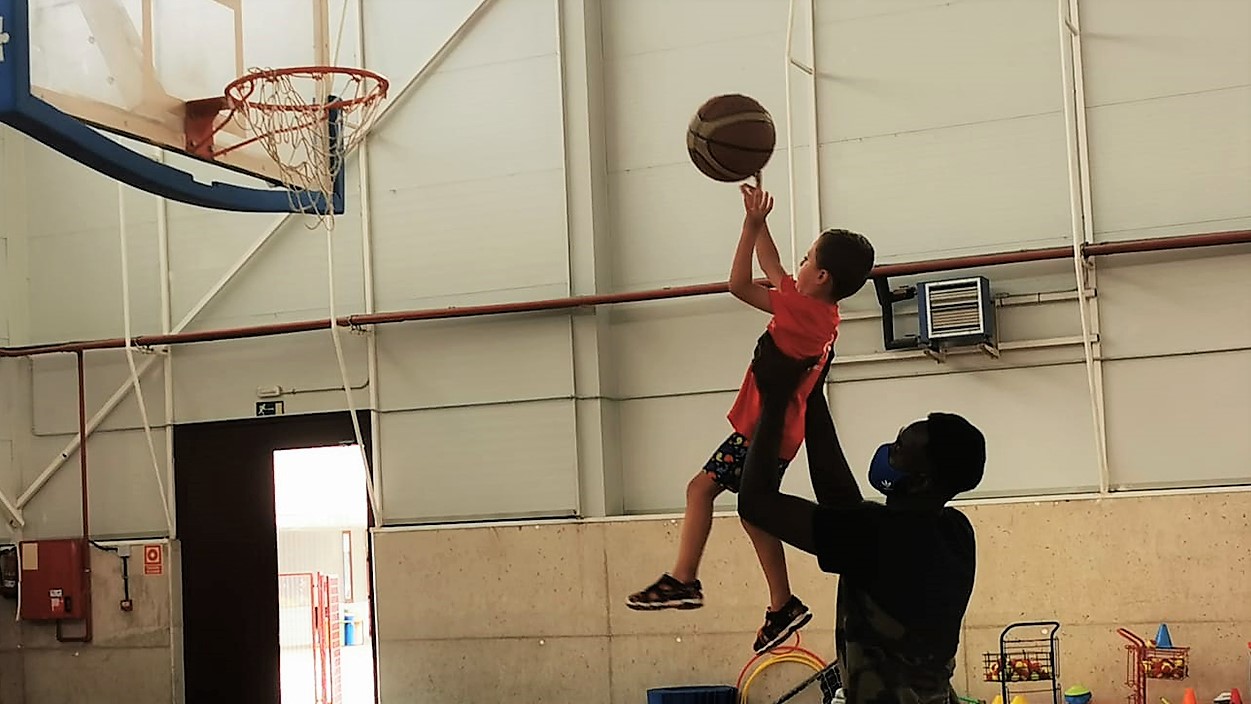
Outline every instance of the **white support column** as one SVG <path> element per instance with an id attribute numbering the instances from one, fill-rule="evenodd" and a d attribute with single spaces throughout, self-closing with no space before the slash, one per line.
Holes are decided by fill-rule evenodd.
<path id="1" fill-rule="evenodd" d="M 8 270 L 0 273 L 4 275 L 4 280 L 0 284 L 5 289 L 4 296 L 8 303 L 8 345 L 24 345 L 30 340 L 29 313 L 28 201 L 25 190 L 24 177 L 27 171 L 25 155 L 29 141 L 24 135 L 10 130 L 0 144 L 0 165 L 5 175 L 3 179 L 4 187 L 0 189 L 0 214 L 6 234 L 7 248 L 6 255 Z"/>
<path id="2" fill-rule="evenodd" d="M 789 270 L 795 273 L 798 269 L 798 246 L 797 199 L 795 172 L 794 139 L 795 129 L 792 67 L 811 72 L 811 68 L 796 60 L 793 53 L 796 0 L 789 0 L 788 7 L 784 73 L 786 140 L 785 146 L 787 167 L 788 193 L 789 242 L 790 254 Z"/>
<path id="3" fill-rule="evenodd" d="M 584 295 L 611 291 L 606 152 L 604 124 L 603 69 L 600 0 L 555 0 L 558 10 L 565 159 L 565 175 L 570 295 Z M 618 440 L 617 402 L 604 399 L 614 396 L 608 308 L 570 313 L 573 356 L 580 516 L 619 515 L 624 508 Z"/>
<path id="4" fill-rule="evenodd" d="M 808 49 L 811 66 L 808 74 L 810 94 L 809 126 L 811 185 L 812 230 L 809 234 L 813 239 L 825 226 L 825 219 L 823 215 L 820 158 L 819 78 L 816 43 L 817 27 L 816 0 L 809 0 L 808 7 L 809 26 L 808 31 Z"/>
<path id="5" fill-rule="evenodd" d="M 164 398 L 165 448 L 165 473 L 166 499 L 170 521 L 170 541 L 176 540 L 177 532 L 174 481 L 173 435 L 176 419 L 173 376 L 173 346 L 166 346 L 162 351 Z M 171 268 L 169 256 L 169 234 L 168 199 L 156 196 L 156 208 L 158 243 L 158 271 L 160 288 L 162 334 L 169 334 L 172 330 L 172 311 Z M 164 151 L 157 148 L 155 155 L 158 161 L 164 162 Z"/>
<path id="6" fill-rule="evenodd" d="M 818 83 L 816 43 L 816 0 L 808 0 L 806 14 L 805 50 L 808 54 L 807 63 L 796 56 L 796 26 L 798 0 L 789 0 L 784 70 L 785 74 L 787 138 L 786 143 L 789 198 L 791 270 L 796 271 L 809 242 L 824 226 L 821 198 Z M 811 221 L 801 228 L 798 212 L 800 197 L 796 176 L 798 166 L 795 155 L 796 122 L 794 112 L 794 72 L 797 70 L 805 74 L 810 103 L 806 116 L 806 130 L 808 135 L 809 153 L 808 166 L 810 182 L 808 188 Z"/>
<path id="7" fill-rule="evenodd" d="M 0 211 L 4 220 L 7 270 L 0 273 L 3 277 L 4 297 L 8 303 L 8 344 L 21 345 L 30 341 L 29 310 L 28 205 L 23 180 L 26 169 L 25 158 L 27 146 L 27 138 L 15 132 L 9 132 L 0 144 L 0 168 L 3 168 L 5 187 L 0 189 Z M 7 393 L 14 414 L 11 438 L 13 489 L 20 489 L 20 464 L 30 451 L 29 417 L 32 411 L 29 394 L 24 391 L 20 393 Z M 0 515 L 11 528 L 14 540 L 20 540 L 25 521 L 18 501 L 4 492 L 4 508 Z M 13 378 L 32 373 L 28 360 L 13 359 L 6 363 L 16 365 Z"/>
<path id="8" fill-rule="evenodd" d="M 369 147 L 369 134 L 360 141 L 358 152 L 359 191 L 361 227 L 363 296 L 365 314 L 376 313 L 373 234 Z M 381 424 L 382 416 L 379 412 L 379 369 L 377 339 L 377 327 L 366 330 L 367 374 L 371 428 L 370 468 L 375 494 L 375 503 L 379 511 L 385 513 L 385 505 L 382 484 Z M 357 37 L 360 67 L 368 68 L 368 58 L 364 16 L 365 9 L 364 0 L 357 0 L 355 4 L 357 27 Z M 385 523 L 383 515 L 374 518 L 379 527 Z"/>
<path id="9" fill-rule="evenodd" d="M 180 704 L 185 701 L 180 543 L 177 539 L 177 507 L 175 497 L 174 450 L 174 429 L 176 418 L 173 376 L 173 346 L 165 346 L 162 351 L 164 398 L 166 499 L 169 519 L 168 565 L 169 575 L 167 581 L 169 599 L 170 641 L 171 703 Z M 169 200 L 158 195 L 155 199 L 158 242 L 158 270 L 160 289 L 162 334 L 169 334 L 173 330 L 172 307 L 172 286 L 169 244 Z M 163 163 L 165 159 L 164 149 L 155 148 L 154 158 Z"/>

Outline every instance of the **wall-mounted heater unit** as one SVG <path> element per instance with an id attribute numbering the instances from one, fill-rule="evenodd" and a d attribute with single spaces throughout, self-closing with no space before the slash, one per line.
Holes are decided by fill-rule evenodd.
<path id="1" fill-rule="evenodd" d="M 983 277 L 966 278 L 918 283 L 916 290 L 919 319 L 919 344 L 935 354 L 952 347 L 977 347 L 993 357 L 997 357 L 994 301 L 991 295 L 989 279 Z"/>

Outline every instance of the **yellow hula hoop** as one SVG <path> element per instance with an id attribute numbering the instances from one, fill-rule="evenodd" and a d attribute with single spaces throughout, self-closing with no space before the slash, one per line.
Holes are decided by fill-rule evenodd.
<path id="1" fill-rule="evenodd" d="M 739 704 L 748 704 L 748 697 L 750 688 L 753 681 L 762 671 L 773 665 L 786 662 L 792 662 L 807 665 L 817 672 L 823 670 L 825 666 L 821 661 L 816 658 L 800 652 L 791 652 L 776 656 L 764 661 L 753 670 L 744 683 L 739 695 Z"/>

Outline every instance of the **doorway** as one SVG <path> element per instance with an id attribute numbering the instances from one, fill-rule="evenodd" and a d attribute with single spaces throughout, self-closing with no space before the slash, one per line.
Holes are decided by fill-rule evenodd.
<path id="1" fill-rule="evenodd" d="M 176 516 L 180 557 L 183 683 L 186 704 L 218 704 L 223 701 L 243 701 L 273 704 L 283 701 L 281 692 L 278 540 L 276 526 L 274 453 L 280 450 L 353 444 L 355 440 L 350 416 L 343 412 L 180 424 L 173 427 Z M 361 410 L 357 415 L 366 443 L 370 437 L 370 413 Z"/>
<path id="2" fill-rule="evenodd" d="M 371 704 L 375 701 L 374 664 L 371 633 L 368 567 L 368 502 L 364 476 L 365 468 L 359 445 L 346 445 L 279 450 L 273 453 L 275 510 L 278 562 L 281 689 L 283 704 Z"/>

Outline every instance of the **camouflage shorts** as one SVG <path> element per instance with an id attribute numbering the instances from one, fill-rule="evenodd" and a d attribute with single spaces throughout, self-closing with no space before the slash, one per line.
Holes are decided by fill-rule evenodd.
<path id="1" fill-rule="evenodd" d="M 911 667 L 892 658 L 882 657 L 883 653 L 871 653 L 876 649 L 858 647 L 854 644 L 847 644 L 847 657 L 840 669 L 847 704 L 958 704 L 959 700 L 950 683 L 951 672 L 944 668 L 937 670 L 931 667 Z"/>

